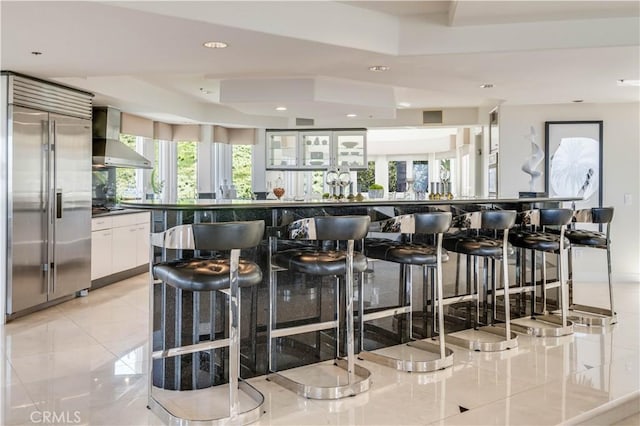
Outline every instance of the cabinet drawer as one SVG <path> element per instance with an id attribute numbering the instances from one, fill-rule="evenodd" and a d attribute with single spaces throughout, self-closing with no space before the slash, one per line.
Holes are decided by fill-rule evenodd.
<path id="1" fill-rule="evenodd" d="M 97 218 L 92 218 L 91 224 L 92 222 L 91 231 L 95 231 L 112 228 L 112 217 L 101 217 Z"/>
<path id="2" fill-rule="evenodd" d="M 129 226 L 149 222 L 149 212 L 141 212 L 143 213 L 125 214 L 117 215 L 112 217 L 113 220 L 112 225 L 114 228 L 119 227 Z"/>

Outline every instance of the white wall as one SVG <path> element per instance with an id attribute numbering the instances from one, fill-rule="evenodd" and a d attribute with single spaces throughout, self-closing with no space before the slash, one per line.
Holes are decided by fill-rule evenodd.
<path id="1" fill-rule="evenodd" d="M 640 281 L 640 103 L 620 104 L 590 104 L 501 106 L 499 112 L 500 151 L 499 180 L 500 197 L 517 197 L 519 191 L 527 191 L 529 187 L 529 176 L 520 169 L 530 152 L 528 136 L 530 126 L 534 126 L 540 146 L 544 148 L 544 121 L 562 121 L 603 120 L 603 160 L 603 205 L 615 207 L 614 219 L 612 225 L 612 268 L 614 281 Z M 576 255 L 574 270 L 576 281 L 606 281 L 606 258 L 602 250 L 580 249 Z M 539 179 L 537 191 L 544 191 L 544 179 Z M 624 203 L 625 194 L 631 194 L 631 205 Z"/>

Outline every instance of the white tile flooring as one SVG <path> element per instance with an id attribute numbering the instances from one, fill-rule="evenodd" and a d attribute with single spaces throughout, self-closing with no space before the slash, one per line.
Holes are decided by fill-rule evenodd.
<path id="1" fill-rule="evenodd" d="M 516 424 L 537 425 L 560 424 L 602 405 L 640 391 L 640 283 L 620 283 L 615 287 L 619 323 L 610 329 L 578 328 L 574 335 L 562 338 L 533 338 L 521 335 L 518 349 L 492 354 L 471 352 L 454 346 L 454 368 L 434 373 L 403 373 L 363 361 L 358 361 L 372 371 L 373 382 L 370 392 L 355 397 L 331 402 L 305 400 L 259 376 L 249 381 L 265 395 L 264 415 L 256 425 L 366 424 L 371 425 L 481 425 Z M 147 352 L 148 293 L 146 274 L 91 292 L 87 297 L 79 298 L 11 322 L 2 328 L 0 425 L 44 424 L 157 425 L 161 421 L 146 408 L 147 388 L 146 362 Z M 607 287 L 602 284 L 582 284 L 576 291 L 577 302 L 587 303 L 604 299 Z M 639 424 L 636 415 L 625 420 L 620 424 Z"/>

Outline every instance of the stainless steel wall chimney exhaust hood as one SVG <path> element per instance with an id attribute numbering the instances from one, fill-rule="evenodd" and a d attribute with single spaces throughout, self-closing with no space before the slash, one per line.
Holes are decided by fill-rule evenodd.
<path id="1" fill-rule="evenodd" d="M 108 107 L 93 107 L 93 146 L 92 161 L 94 168 L 111 167 L 134 168 L 153 169 L 152 163 L 147 159 L 119 141 L 120 131 L 120 111 L 114 108 Z"/>

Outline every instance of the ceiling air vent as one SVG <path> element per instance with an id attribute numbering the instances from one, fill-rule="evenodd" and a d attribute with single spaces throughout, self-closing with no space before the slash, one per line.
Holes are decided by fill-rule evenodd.
<path id="1" fill-rule="evenodd" d="M 296 126 L 313 126 L 314 124 L 314 119 L 306 118 L 296 118 Z"/>
<path id="2" fill-rule="evenodd" d="M 441 110 L 434 110 L 432 111 L 423 111 L 423 124 L 442 124 L 443 122 L 443 111 Z"/>

